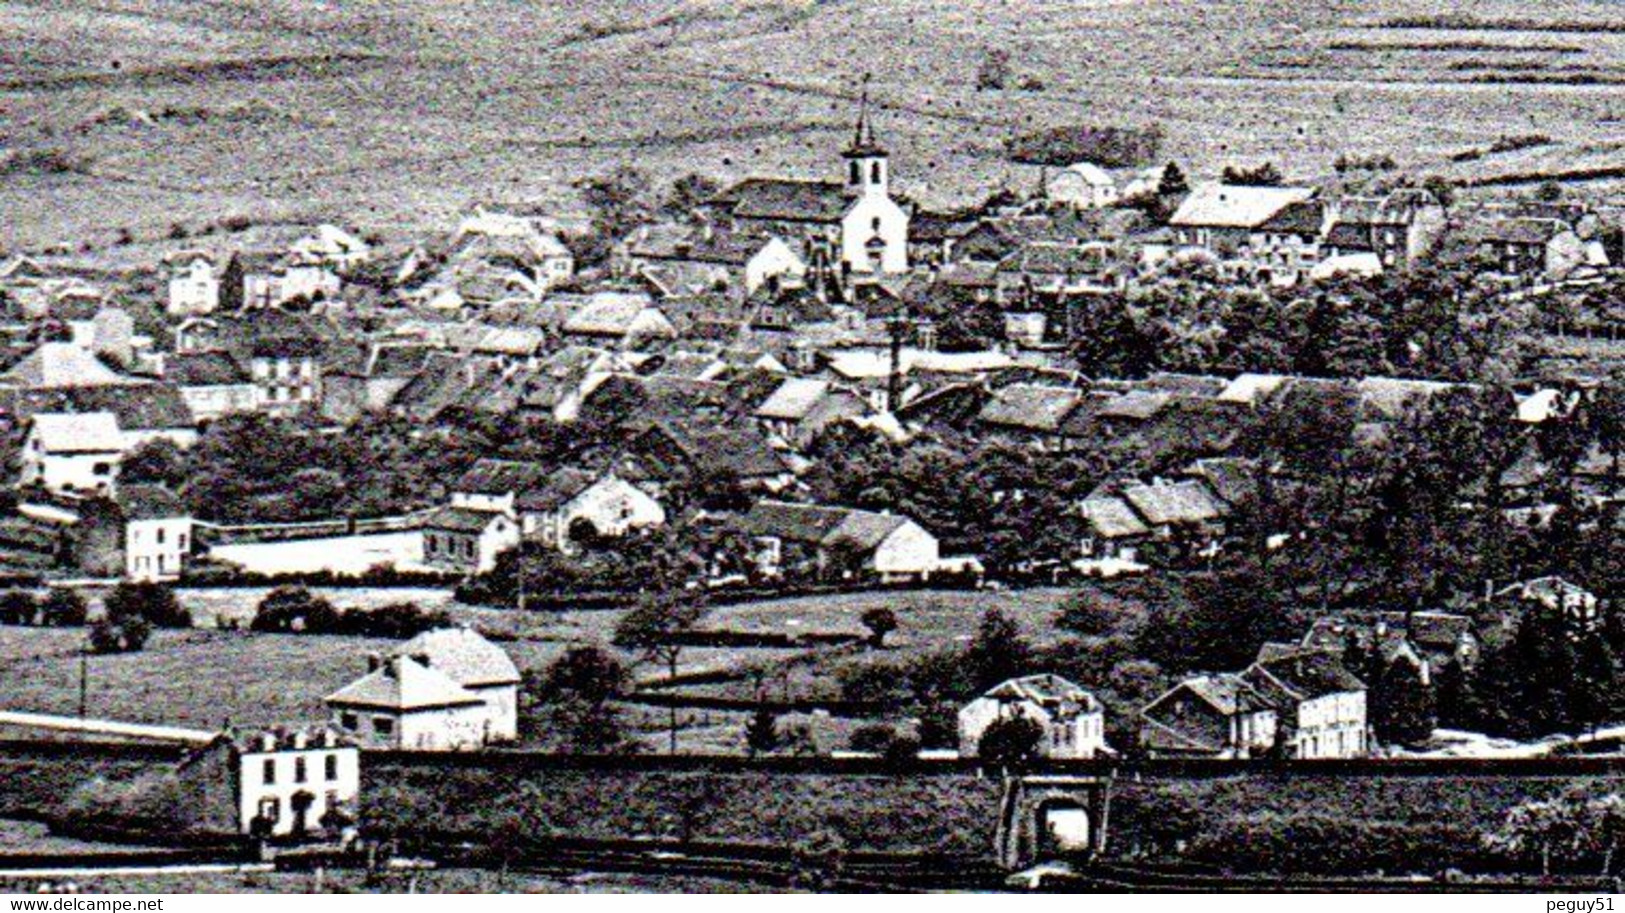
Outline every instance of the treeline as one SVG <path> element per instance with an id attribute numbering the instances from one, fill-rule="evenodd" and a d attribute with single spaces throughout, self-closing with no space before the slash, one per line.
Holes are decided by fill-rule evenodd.
<path id="1" fill-rule="evenodd" d="M 300 587 L 280 587 L 273 590 L 262 599 L 250 624 L 250 629 L 258 632 L 344 635 L 396 639 L 408 639 L 426 631 L 448 626 L 451 620 L 445 612 L 426 610 L 411 603 L 397 603 L 369 609 L 357 608 L 342 610 L 336 608 L 328 601 Z"/>
<path id="2" fill-rule="evenodd" d="M 1158 159 L 1164 137 L 1162 129 L 1155 125 L 1143 128 L 1091 125 L 1065 125 L 1019 135 L 1009 140 L 1006 151 L 1009 158 L 1019 163 L 1052 167 L 1066 167 L 1079 162 L 1089 162 L 1105 168 L 1131 168 L 1148 166 Z"/>

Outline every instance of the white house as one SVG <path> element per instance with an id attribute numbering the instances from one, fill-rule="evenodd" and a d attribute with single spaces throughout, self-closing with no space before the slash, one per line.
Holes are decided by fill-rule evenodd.
<path id="1" fill-rule="evenodd" d="M 1337 654 L 1316 650 L 1298 650 L 1260 660 L 1241 673 L 1241 677 L 1276 710 L 1278 730 L 1275 743 L 1287 756 L 1300 759 L 1360 758 L 1369 753 L 1365 684 L 1349 672 Z"/>
<path id="2" fill-rule="evenodd" d="M 187 316 L 213 313 L 220 306 L 222 285 L 220 265 L 212 253 L 201 250 L 185 250 L 170 255 L 164 259 L 169 270 L 167 312 L 170 316 Z"/>
<path id="3" fill-rule="evenodd" d="M 1061 170 L 1047 180 L 1045 188 L 1048 199 L 1053 202 L 1066 204 L 1078 209 L 1095 209 L 1109 207 L 1119 199 L 1117 184 L 1105 170 L 1089 162 L 1079 162 Z"/>
<path id="4" fill-rule="evenodd" d="M 553 473 L 543 485 L 520 492 L 514 501 L 526 536 L 568 553 L 574 548 L 573 537 L 583 526 L 590 527 L 593 535 L 610 538 L 622 536 L 633 530 L 659 527 L 666 522 L 665 510 L 652 496 L 613 473 L 596 474 L 568 468 Z"/>
<path id="5" fill-rule="evenodd" d="M 292 247 L 291 252 L 296 260 L 325 264 L 342 275 L 371 260 L 372 254 L 371 246 L 365 241 L 352 233 L 334 225 L 325 223 L 318 226 L 313 233 L 298 240 Z"/>
<path id="6" fill-rule="evenodd" d="M 505 652 L 475 632 L 463 627 L 429 631 L 403 644 L 387 657 L 370 656 L 368 674 L 325 698 L 335 726 L 367 747 L 430 751 L 474 750 L 517 738 L 517 696 L 520 674 Z"/>
<path id="7" fill-rule="evenodd" d="M 745 289 L 747 294 L 753 293 L 773 279 L 786 284 L 794 284 L 802 281 L 807 270 L 806 262 L 793 251 L 787 243 L 778 237 L 769 237 L 745 263 Z"/>
<path id="8" fill-rule="evenodd" d="M 34 416 L 20 454 L 21 470 L 19 484 L 24 487 L 39 485 L 58 494 L 112 495 L 125 446 L 125 439 L 112 412 L 87 413 L 39 413 Z"/>
<path id="9" fill-rule="evenodd" d="M 422 552 L 424 565 L 431 569 L 467 574 L 484 573 L 494 569 L 499 553 L 518 546 L 521 534 L 517 520 L 505 514 L 448 505 L 434 513 L 423 523 Z"/>
<path id="10" fill-rule="evenodd" d="M 1104 740 L 1104 710 L 1102 704 L 1090 693 L 1069 680 L 1049 673 L 1006 680 L 964 706 L 958 713 L 958 732 L 961 757 L 976 757 L 983 733 L 996 721 L 1021 716 L 1040 724 L 1044 732 L 1037 749 L 1040 757 L 1059 759 L 1087 759 L 1109 750 Z"/>
<path id="11" fill-rule="evenodd" d="M 189 558 L 193 539 L 193 519 L 178 497 L 160 485 L 127 485 L 120 488 L 117 500 L 124 517 L 124 574 L 126 579 L 141 582 L 167 581 L 179 578 Z"/>
<path id="12" fill-rule="evenodd" d="M 739 521 L 740 530 L 754 540 L 752 560 L 764 576 L 778 576 L 792 570 L 823 578 L 848 578 L 858 574 L 873 574 L 885 581 L 923 579 L 945 569 L 937 538 L 906 516 L 847 508 L 760 500 Z"/>
<path id="13" fill-rule="evenodd" d="M 334 733 L 324 729 L 315 731 L 271 731 L 244 736 L 223 735 L 187 758 L 178 766 L 176 777 L 204 800 L 194 808 L 208 828 L 258 836 L 299 837 L 327 828 L 324 823 L 333 821 L 332 811 L 353 822 L 360 789 L 360 750 Z"/>

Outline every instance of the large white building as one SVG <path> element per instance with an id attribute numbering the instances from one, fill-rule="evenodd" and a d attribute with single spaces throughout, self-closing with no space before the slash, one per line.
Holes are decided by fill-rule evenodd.
<path id="1" fill-rule="evenodd" d="M 156 485 L 127 485 L 120 488 L 117 501 L 124 517 L 124 576 L 130 580 L 144 582 L 168 581 L 180 578 L 190 556 L 193 534 L 193 519 L 180 500 L 166 488 Z"/>
<path id="2" fill-rule="evenodd" d="M 491 744 L 509 742 L 517 738 L 517 695 L 520 676 L 511 659 L 498 647 L 468 628 L 448 628 L 427 632 L 403 644 L 388 656 L 371 656 L 368 673 L 325 699 L 337 729 L 368 747 L 426 751 L 476 750 Z"/>
<path id="3" fill-rule="evenodd" d="M 331 822 L 340 817 L 353 822 L 360 788 L 360 753 L 356 746 L 328 730 L 304 731 L 271 731 L 244 736 L 224 734 L 183 761 L 177 771 L 178 779 L 204 800 L 194 809 L 200 819 L 194 823 L 207 829 L 263 837 L 304 836 L 320 830 L 332 831 Z"/>

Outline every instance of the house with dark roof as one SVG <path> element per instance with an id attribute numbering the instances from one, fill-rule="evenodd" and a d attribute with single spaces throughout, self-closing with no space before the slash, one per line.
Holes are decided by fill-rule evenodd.
<path id="1" fill-rule="evenodd" d="M 434 512 L 423 521 L 423 564 L 431 569 L 467 575 L 486 573 L 495 567 L 497 556 L 503 551 L 517 547 L 521 534 L 517 520 L 503 513 L 475 510 L 464 507 L 448 506 Z"/>
<path id="2" fill-rule="evenodd" d="M 1370 753 L 1371 743 L 1367 720 L 1366 685 L 1346 668 L 1340 655 L 1322 650 L 1307 649 L 1285 652 L 1254 663 L 1240 675 L 1276 711 L 1278 726 L 1275 749 L 1286 756 L 1298 759 L 1359 758 Z"/>
<path id="3" fill-rule="evenodd" d="M 804 449 L 821 430 L 836 422 L 858 418 L 869 413 L 867 400 L 857 393 L 821 379 L 790 377 L 781 380 L 768 396 L 755 406 L 750 414 L 766 434 L 792 449 Z"/>
<path id="4" fill-rule="evenodd" d="M 1228 759 L 1258 757 L 1270 753 L 1276 744 L 1278 719 L 1275 706 L 1242 677 L 1231 672 L 1188 677 L 1149 703 L 1140 712 L 1139 745 L 1151 757 L 1178 757 Z"/>
<path id="5" fill-rule="evenodd" d="M 161 359 L 161 375 L 164 381 L 174 386 L 194 417 L 201 423 L 229 415 L 255 412 L 259 406 L 260 388 L 253 382 L 247 369 L 232 352 L 224 350 L 206 350 L 164 354 Z"/>
<path id="6" fill-rule="evenodd" d="M 481 458 L 452 485 L 452 506 L 485 512 L 497 512 L 518 520 L 525 538 L 568 553 L 581 537 L 616 538 L 635 530 L 662 526 L 667 519 L 661 504 L 648 493 L 611 472 L 595 472 L 573 467 L 547 467 L 539 463 Z"/>
<path id="7" fill-rule="evenodd" d="M 1464 239 L 1474 252 L 1506 279 L 1530 283 L 1563 279 L 1586 263 L 1585 245 L 1569 225 L 1559 219 L 1521 217 L 1477 221 L 1464 230 Z"/>
<path id="8" fill-rule="evenodd" d="M 649 473 L 649 480 L 663 484 L 686 480 L 731 479 L 746 491 L 780 491 L 794 482 L 794 472 L 756 426 L 738 423 L 726 425 L 689 421 L 674 417 L 656 419 L 632 441 L 629 450 L 638 457 Z"/>
<path id="9" fill-rule="evenodd" d="M 248 733 L 229 730 L 187 755 L 173 771 L 180 798 L 173 811 L 189 833 L 219 836 L 305 838 L 321 835 L 336 839 L 355 822 L 361 785 L 359 748 L 351 741 L 328 729 L 277 729 Z"/>
<path id="10" fill-rule="evenodd" d="M 1015 382 L 993 390 L 975 417 L 977 429 L 987 438 L 1044 450 L 1064 450 L 1069 437 L 1065 429 L 1065 421 L 1086 395 L 1079 388 Z"/>
<path id="11" fill-rule="evenodd" d="M 126 450 L 126 441 L 114 414 L 103 411 L 84 413 L 38 413 L 33 416 L 21 449 L 19 485 L 23 487 L 38 485 L 53 493 L 80 496 L 108 495 L 114 491 L 119 467 Z"/>
<path id="12" fill-rule="evenodd" d="M 943 568 L 937 539 L 907 516 L 849 508 L 760 500 L 735 521 L 736 528 L 754 542 L 751 563 L 765 577 L 803 577 L 822 580 L 874 576 L 884 581 L 926 579 Z"/>

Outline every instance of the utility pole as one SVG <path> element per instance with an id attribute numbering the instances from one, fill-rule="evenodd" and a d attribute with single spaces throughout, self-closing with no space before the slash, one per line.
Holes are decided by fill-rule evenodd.
<path id="1" fill-rule="evenodd" d="M 82 645 L 79 654 L 79 684 L 78 715 L 81 720 L 87 718 L 88 690 L 88 647 Z"/>
<path id="2" fill-rule="evenodd" d="M 527 604 L 525 550 L 526 543 L 523 530 L 521 527 L 516 554 L 516 608 L 522 612 L 526 610 Z"/>
<path id="3" fill-rule="evenodd" d="M 900 305 L 887 324 L 889 333 L 889 352 L 890 360 L 887 384 L 886 406 L 888 412 L 894 414 L 901 405 L 903 383 L 902 378 L 903 368 L 901 362 L 902 335 L 907 326 L 907 320 Z"/>

